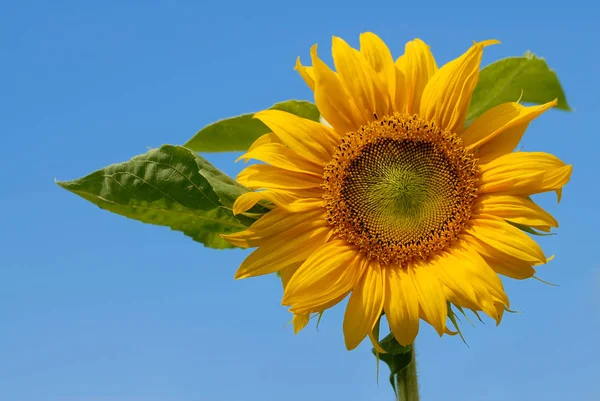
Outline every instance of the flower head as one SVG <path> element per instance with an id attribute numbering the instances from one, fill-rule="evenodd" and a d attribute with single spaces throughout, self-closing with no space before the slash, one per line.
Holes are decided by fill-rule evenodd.
<path id="1" fill-rule="evenodd" d="M 274 208 L 245 231 L 223 237 L 241 247 L 258 247 L 241 265 L 235 277 L 243 278 L 281 271 L 285 289 L 283 301 L 295 315 L 295 327 L 298 331 L 306 324 L 308 315 L 332 307 L 350 294 L 344 320 L 346 348 L 353 349 L 368 336 L 384 312 L 390 328 L 399 344 L 410 345 L 416 337 L 421 319 L 432 325 L 440 335 L 447 331 L 448 304 L 484 312 L 499 323 L 509 302 L 498 274 L 518 279 L 532 277 L 535 265 L 548 262 L 537 242 L 514 225 L 522 225 L 544 231 L 558 225 L 555 219 L 528 197 L 533 194 L 556 190 L 560 200 L 561 188 L 568 182 L 572 168 L 550 154 L 538 152 L 513 152 L 530 122 L 557 102 L 527 108 L 517 103 L 505 103 L 489 110 L 465 128 L 468 107 L 478 79 L 483 48 L 498 41 L 476 42 L 466 53 L 438 69 L 428 46 L 418 38 L 406 45 L 405 54 L 395 61 L 383 41 L 370 32 L 360 36 L 360 51 L 334 36 L 332 48 L 335 72 L 318 58 L 316 45 L 311 50 L 312 66 L 303 66 L 298 58 L 296 69 L 314 93 L 317 107 L 330 126 L 271 109 L 255 115 L 274 132 L 259 138 L 242 158 L 266 162 L 247 167 L 236 179 L 255 191 L 242 195 L 234 204 L 234 213 L 244 212 L 262 199 L 272 202 Z"/>

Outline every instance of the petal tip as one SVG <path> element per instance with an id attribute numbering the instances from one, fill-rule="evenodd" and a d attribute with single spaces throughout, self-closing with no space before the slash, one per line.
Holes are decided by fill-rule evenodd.
<path id="1" fill-rule="evenodd" d="M 350 351 L 354 350 L 362 341 L 364 338 L 357 342 L 354 340 L 350 341 L 346 335 L 345 338 L 345 345 L 347 350 Z"/>
<path id="2" fill-rule="evenodd" d="M 244 161 L 246 164 L 249 160 L 250 159 L 246 157 L 247 153 L 244 154 L 237 158 L 234 162 L 236 163 L 240 161 L 240 160 L 244 160 Z M 253 118 L 255 118 L 254 116 Z"/>
<path id="3" fill-rule="evenodd" d="M 374 349 L 378 352 L 378 353 L 383 354 L 387 353 L 381 346 L 378 341 L 375 337 L 373 333 L 369 333 L 369 337 Z"/>
<path id="4" fill-rule="evenodd" d="M 240 269 L 238 269 L 235 274 L 234 277 L 236 280 L 248 278 L 249 276 L 244 270 Z"/>
<path id="5" fill-rule="evenodd" d="M 265 112 L 269 110 L 261 110 L 261 111 L 254 113 L 252 117 L 254 119 L 261 119 L 261 118 L 265 113 Z"/>
<path id="6" fill-rule="evenodd" d="M 500 44 L 501 44 L 501 42 L 500 40 L 492 39 L 488 39 L 490 40 L 486 40 L 479 42 L 474 41 L 474 45 L 478 45 L 482 47 L 486 47 L 491 45 Z"/>
<path id="7" fill-rule="evenodd" d="M 290 302 L 290 298 L 292 298 L 290 295 L 290 294 L 286 286 L 286 288 L 284 291 L 284 293 L 281 300 L 281 305 L 284 306 L 290 306 L 293 304 Z M 291 309 L 289 310 L 293 312 Z"/>

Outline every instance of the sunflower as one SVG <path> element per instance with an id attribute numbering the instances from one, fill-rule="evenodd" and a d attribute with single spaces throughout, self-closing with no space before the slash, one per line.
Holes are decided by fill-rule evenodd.
<path id="1" fill-rule="evenodd" d="M 549 260 L 536 242 L 519 227 L 547 231 L 558 226 L 556 219 L 531 200 L 530 195 L 555 190 L 560 201 L 561 189 L 569 180 L 573 168 L 547 152 L 513 152 L 531 121 L 557 104 L 556 100 L 542 105 L 526 107 L 516 102 L 495 106 L 468 125 L 466 121 L 467 110 L 477 83 L 483 48 L 499 41 L 475 42 L 463 55 L 439 68 L 428 46 L 418 38 L 406 44 L 405 53 L 395 61 L 385 43 L 372 32 L 360 35 L 360 50 L 353 49 L 341 38 L 333 37 L 332 53 L 336 72 L 318 58 L 316 45 L 311 48 L 312 66 L 303 66 L 298 58 L 295 68 L 314 93 L 316 105 L 327 124 L 315 122 L 282 111 L 268 110 L 254 115 L 273 131 L 259 138 L 241 158 L 262 161 L 244 169 L 236 180 L 255 191 L 240 196 L 234 204 L 234 213 L 242 213 L 263 199 L 275 206 L 245 231 L 224 236 L 230 243 L 243 247 L 258 247 L 241 264 L 235 278 L 245 278 L 281 271 L 284 287 L 283 303 L 295 314 L 294 325 L 297 331 L 307 324 L 309 314 L 320 313 L 349 296 L 343 326 L 346 347 L 353 350 L 369 335 L 384 314 L 395 339 L 404 346 L 414 342 L 421 319 L 433 326 L 440 336 L 445 332 L 450 305 L 485 313 L 499 323 L 509 303 L 499 275 L 521 280 L 535 275 L 534 267 Z"/>

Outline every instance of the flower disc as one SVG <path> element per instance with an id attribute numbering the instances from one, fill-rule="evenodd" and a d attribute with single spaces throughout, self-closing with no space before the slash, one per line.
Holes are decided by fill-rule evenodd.
<path id="1" fill-rule="evenodd" d="M 459 137 L 415 116 L 395 114 L 364 126 L 346 136 L 325 171 L 325 193 L 328 221 L 339 236 L 356 245 L 371 258 L 375 258 L 384 265 L 392 261 L 403 265 L 417 257 L 426 258 L 430 253 L 443 249 L 455 239 L 470 217 L 472 206 L 477 194 L 477 163 L 471 153 L 465 150 Z"/>

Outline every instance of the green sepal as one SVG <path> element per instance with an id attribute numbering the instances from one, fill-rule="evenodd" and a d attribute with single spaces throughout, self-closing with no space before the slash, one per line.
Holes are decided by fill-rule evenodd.
<path id="1" fill-rule="evenodd" d="M 463 342 L 468 348 L 468 345 L 463 335 L 459 325 L 460 320 L 452 308 L 452 304 L 449 302 L 447 303 L 448 313 L 448 317 L 454 326 L 456 330 Z M 464 315 L 464 312 L 461 308 L 461 311 Z"/>
<path id="2" fill-rule="evenodd" d="M 529 226 L 509 221 L 506 222 L 509 223 L 509 224 L 523 231 L 534 235 L 541 236 L 549 236 L 556 235 L 556 233 L 552 233 L 540 232 Z"/>

